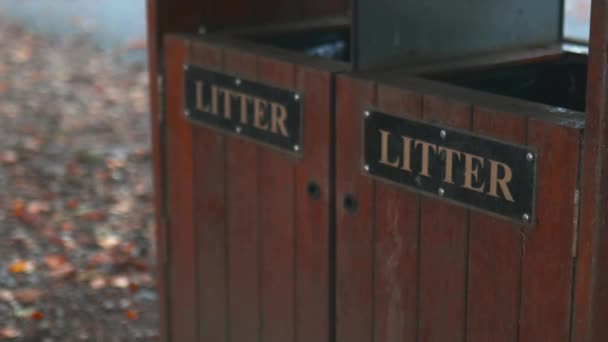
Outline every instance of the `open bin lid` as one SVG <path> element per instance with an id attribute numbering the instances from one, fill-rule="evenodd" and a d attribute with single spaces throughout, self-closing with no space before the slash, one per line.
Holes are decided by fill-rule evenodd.
<path id="1" fill-rule="evenodd" d="M 558 42 L 562 39 L 563 0 L 466 0 L 355 0 L 354 28 L 355 63 L 358 69 L 366 70 L 380 65 L 395 64 L 405 65 L 415 63 L 444 60 L 457 57 L 515 48 L 540 46 Z"/>

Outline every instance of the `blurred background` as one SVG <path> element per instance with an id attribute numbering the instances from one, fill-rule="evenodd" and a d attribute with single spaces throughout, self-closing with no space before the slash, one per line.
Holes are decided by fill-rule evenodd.
<path id="1" fill-rule="evenodd" d="M 0 190 L 0 336 L 0 340 L 39 341 L 158 341 L 157 293 L 154 288 L 154 233 L 148 117 L 145 0 L 0 0 Z M 566 0 L 564 32 L 567 38 L 581 42 L 588 40 L 590 0 Z"/>

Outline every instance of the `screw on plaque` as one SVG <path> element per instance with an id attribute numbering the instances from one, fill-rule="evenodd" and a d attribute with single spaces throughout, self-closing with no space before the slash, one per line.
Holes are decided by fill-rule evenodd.
<path id="1" fill-rule="evenodd" d="M 364 116 L 365 118 L 369 118 L 371 116 L 371 112 L 369 111 L 364 111 Z"/>
<path id="2" fill-rule="evenodd" d="M 298 145 L 294 145 L 293 148 L 293 150 L 297 152 L 300 151 L 300 146 Z"/>
<path id="3" fill-rule="evenodd" d="M 235 80 L 235 84 L 238 86 L 240 86 L 242 82 L 243 81 L 239 78 L 236 78 Z"/>
<path id="4" fill-rule="evenodd" d="M 441 187 L 438 190 L 438 195 L 443 197 L 445 194 L 445 189 Z"/>
<path id="5" fill-rule="evenodd" d="M 234 127 L 236 128 L 235 129 L 236 133 L 240 134 L 242 131 L 242 127 L 238 125 Z"/>
<path id="6" fill-rule="evenodd" d="M 365 164 L 364 167 L 363 167 L 366 172 L 369 172 L 370 170 L 370 166 L 367 164 Z"/>
<path id="7" fill-rule="evenodd" d="M 440 133 L 441 140 L 442 139 L 446 139 L 447 135 L 447 132 L 445 130 L 441 130 Z"/>
<path id="8" fill-rule="evenodd" d="M 294 93 L 294 99 L 295 101 L 299 101 L 300 100 L 300 96 L 297 92 L 295 95 Z"/>
<path id="9" fill-rule="evenodd" d="M 529 222 L 530 220 L 530 215 L 528 213 L 524 213 L 522 216 L 522 220 L 525 222 Z"/>
<path id="10" fill-rule="evenodd" d="M 530 162 L 534 161 L 535 157 L 534 154 L 533 154 L 530 152 L 526 154 L 526 159 Z"/>

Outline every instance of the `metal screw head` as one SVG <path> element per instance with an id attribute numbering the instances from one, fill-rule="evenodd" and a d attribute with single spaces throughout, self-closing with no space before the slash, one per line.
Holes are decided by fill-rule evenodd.
<path id="1" fill-rule="evenodd" d="M 445 194 L 445 189 L 441 187 L 438 190 L 438 195 L 440 196 L 444 196 Z"/>
<path id="2" fill-rule="evenodd" d="M 447 132 L 445 130 L 441 130 L 440 133 L 440 135 L 441 139 L 445 139 L 447 136 Z"/>
<path id="3" fill-rule="evenodd" d="M 184 113 L 186 117 L 187 115 L 189 117 L 191 115 L 190 111 L 186 109 L 185 111 L 184 109 Z"/>
<path id="4" fill-rule="evenodd" d="M 529 222 L 530 218 L 530 215 L 528 213 L 524 213 L 522 216 L 522 220 L 525 222 Z"/>
<path id="5" fill-rule="evenodd" d="M 298 152 L 300 150 L 300 146 L 298 145 L 294 145 L 293 148 L 294 151 Z"/>
<path id="6" fill-rule="evenodd" d="M 204 26 L 200 26 L 198 30 L 198 33 L 201 34 L 206 34 L 207 32 L 207 28 Z"/>
<path id="7" fill-rule="evenodd" d="M 240 86 L 242 82 L 241 79 L 237 78 L 235 80 L 235 84 L 238 86 Z"/>
<path id="8" fill-rule="evenodd" d="M 364 116 L 365 118 L 369 118 L 371 116 L 371 112 L 369 111 L 364 111 Z"/>
<path id="9" fill-rule="evenodd" d="M 236 133 L 239 133 L 239 135 L 242 131 L 242 127 L 239 125 L 238 124 L 235 128 Z"/>
<path id="10" fill-rule="evenodd" d="M 189 65 L 185 64 L 183 66 L 183 70 L 186 71 L 188 71 L 189 67 Z"/>
<path id="11" fill-rule="evenodd" d="M 526 154 L 526 159 L 531 162 L 532 161 L 533 161 L 535 157 L 534 156 L 533 154 L 529 152 L 529 153 Z"/>
<path id="12" fill-rule="evenodd" d="M 300 95 L 296 93 L 295 95 L 294 93 L 294 99 L 295 101 L 299 101 L 300 99 Z"/>
<path id="13" fill-rule="evenodd" d="M 364 170 L 367 172 L 371 171 L 370 170 L 370 166 L 366 164 L 364 166 Z"/>

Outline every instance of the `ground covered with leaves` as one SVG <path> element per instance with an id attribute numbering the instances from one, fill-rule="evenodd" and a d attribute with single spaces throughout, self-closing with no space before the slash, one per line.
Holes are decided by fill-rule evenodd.
<path id="1" fill-rule="evenodd" d="M 123 53 L 143 47 L 135 44 L 115 53 L 100 53 L 84 35 L 53 41 L 31 34 L 0 14 L 0 339 L 23 341 L 145 341 L 158 339 L 158 299 L 154 287 L 154 228 L 152 202 L 147 95 L 147 76 L 144 64 L 125 60 Z"/>

